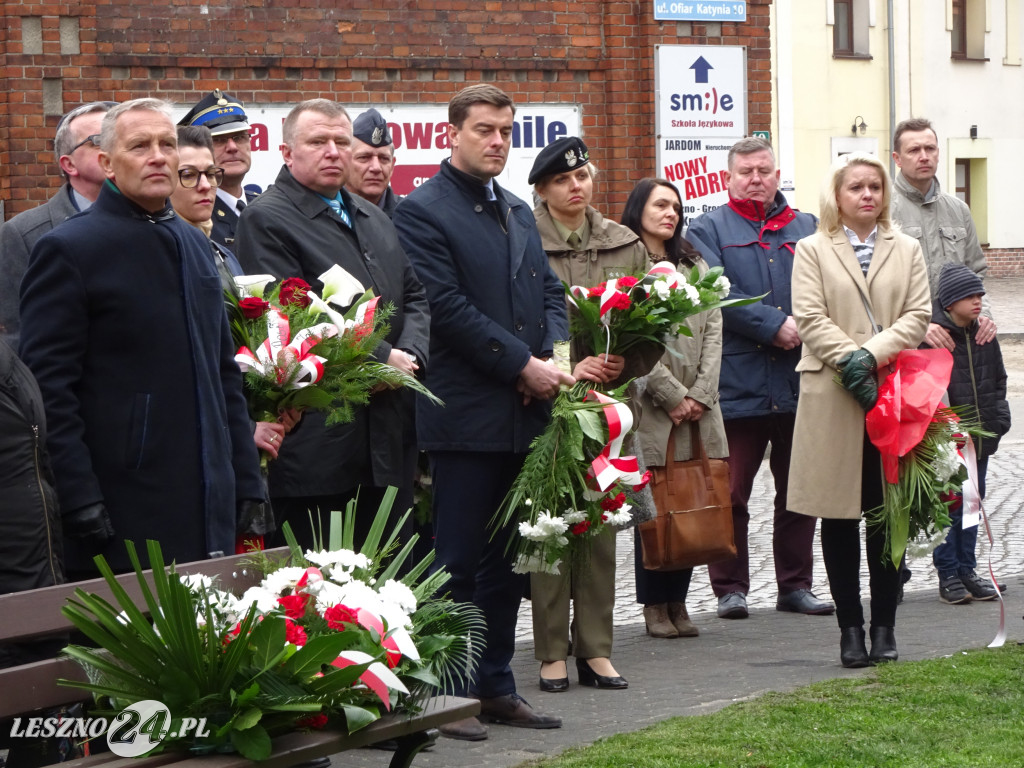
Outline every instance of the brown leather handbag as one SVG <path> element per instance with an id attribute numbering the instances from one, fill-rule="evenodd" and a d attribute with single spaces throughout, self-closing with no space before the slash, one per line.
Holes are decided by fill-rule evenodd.
<path id="1" fill-rule="evenodd" d="M 675 427 L 670 433 L 664 467 L 651 467 L 653 478 L 650 486 L 658 517 L 638 526 L 642 544 L 644 568 L 653 571 L 675 571 L 733 558 L 737 555 L 732 520 L 729 470 L 727 462 L 720 459 L 709 459 L 703 446 L 698 423 L 691 426 L 692 460 L 675 461 Z"/>

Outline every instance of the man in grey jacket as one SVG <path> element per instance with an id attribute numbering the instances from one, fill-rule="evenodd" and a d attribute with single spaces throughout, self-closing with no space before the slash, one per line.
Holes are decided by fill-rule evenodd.
<path id="1" fill-rule="evenodd" d="M 939 156 L 937 135 L 930 121 L 922 117 L 901 121 L 895 130 L 893 158 L 900 170 L 895 179 L 891 207 L 892 219 L 901 226 L 903 233 L 919 239 L 927 266 L 932 297 L 936 296 L 939 276 L 945 263 L 960 263 L 966 265 L 983 280 L 987 271 L 987 263 L 979 242 L 970 210 L 966 204 L 955 196 L 942 192 L 936 174 Z M 995 339 L 997 329 L 986 298 L 976 339 L 980 345 Z M 954 343 L 948 331 L 940 325 L 931 323 L 925 341 L 931 347 L 953 349 Z"/>
<path id="2" fill-rule="evenodd" d="M 80 106 L 67 113 L 58 124 L 54 145 L 55 158 L 65 182 L 46 203 L 14 217 L 0 228 L 0 336 L 17 350 L 20 334 L 19 303 L 19 287 L 32 249 L 38 239 L 71 216 L 88 208 L 97 198 L 105 177 L 99 165 L 99 134 L 103 117 L 115 102 L 92 102 Z"/>

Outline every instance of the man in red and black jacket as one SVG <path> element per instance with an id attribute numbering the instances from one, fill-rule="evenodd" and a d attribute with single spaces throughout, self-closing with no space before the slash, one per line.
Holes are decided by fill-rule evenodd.
<path id="1" fill-rule="evenodd" d="M 730 149 L 727 174 L 728 204 L 695 219 L 685 235 L 712 267 L 720 266 L 731 283 L 730 299 L 764 295 L 759 303 L 723 310 L 724 333 L 720 388 L 721 404 L 728 440 L 735 539 L 738 552 L 737 558 L 708 566 L 713 590 L 719 599 L 718 616 L 732 619 L 748 617 L 746 598 L 750 584 L 747 533 L 749 520 L 748 503 L 754 481 L 769 442 L 772 446 L 770 464 L 776 487 L 773 538 L 773 551 L 778 591 L 777 610 L 825 616 L 835 611 L 832 603 L 820 600 L 812 593 L 814 518 L 788 512 L 786 490 L 799 384 L 796 366 L 800 358 L 800 340 L 791 310 L 791 278 L 796 241 L 816 231 L 817 218 L 791 209 L 778 187 L 780 175 L 771 145 L 762 139 L 744 138 Z"/>

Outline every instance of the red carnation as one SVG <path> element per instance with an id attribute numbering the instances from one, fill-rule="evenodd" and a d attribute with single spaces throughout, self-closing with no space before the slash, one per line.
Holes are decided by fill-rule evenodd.
<path id="1" fill-rule="evenodd" d="M 290 619 L 285 618 L 286 638 L 286 642 L 299 646 L 304 646 L 307 641 L 307 636 L 305 630 L 300 626 L 296 624 Z"/>
<path id="2" fill-rule="evenodd" d="M 303 717 L 297 720 L 295 724 L 296 728 L 302 728 L 316 730 L 320 730 L 327 726 L 328 720 L 327 714 L 318 713 Z"/>
<path id="3" fill-rule="evenodd" d="M 257 297 L 250 297 L 239 300 L 239 307 L 245 319 L 252 320 L 260 318 L 270 307 L 269 303 Z"/>
<path id="4" fill-rule="evenodd" d="M 599 284 L 590 288 L 588 292 L 588 297 L 592 298 L 602 296 L 606 289 L 606 284 L 607 283 L 603 282 Z"/>
<path id="5" fill-rule="evenodd" d="M 635 286 L 638 281 L 636 277 L 630 276 L 626 276 L 618 280 L 618 285 L 624 288 L 631 288 Z"/>
<path id="6" fill-rule="evenodd" d="M 621 492 L 614 497 L 605 497 L 600 503 L 601 508 L 606 511 L 614 511 L 620 509 L 626 501 L 625 493 Z"/>
<path id="7" fill-rule="evenodd" d="M 358 624 L 358 620 L 357 611 L 353 610 L 342 604 L 337 604 L 327 609 L 324 613 L 324 617 L 331 629 L 341 631 L 345 629 L 345 624 Z"/>
<path id="8" fill-rule="evenodd" d="M 632 489 L 635 492 L 640 491 L 650 483 L 652 479 L 652 474 L 648 469 L 643 475 L 639 484 L 633 486 Z"/>
<path id="9" fill-rule="evenodd" d="M 279 299 L 282 305 L 289 305 L 294 304 L 304 308 L 308 307 L 311 302 L 307 294 L 311 287 L 308 283 L 300 278 L 292 277 L 282 281 L 279 294 Z"/>
<path id="10" fill-rule="evenodd" d="M 628 310 L 631 305 L 631 300 L 627 294 L 617 290 L 608 301 L 606 306 L 610 309 Z"/>
<path id="11" fill-rule="evenodd" d="M 299 620 L 305 615 L 308 603 L 312 597 L 308 594 L 304 594 L 299 593 L 277 598 L 278 603 L 285 609 L 285 613 L 288 618 L 295 620 Z"/>
<path id="12" fill-rule="evenodd" d="M 583 534 L 589 529 L 591 525 L 590 521 L 586 520 L 575 524 L 571 527 L 571 533 L 578 536 Z"/>

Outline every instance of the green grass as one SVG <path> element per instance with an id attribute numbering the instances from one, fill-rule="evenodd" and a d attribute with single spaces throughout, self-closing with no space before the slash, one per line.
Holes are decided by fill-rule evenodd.
<path id="1" fill-rule="evenodd" d="M 1018 768 L 1024 765 L 1024 648 L 1017 646 L 959 653 L 950 658 L 878 666 L 867 676 L 818 683 L 787 694 L 769 694 L 752 701 L 735 704 L 711 715 L 671 719 L 645 730 L 603 739 L 590 747 L 570 749 L 558 757 L 529 764 L 545 768 L 685 768 L 689 767 L 770 768 L 979 768 Z"/>

